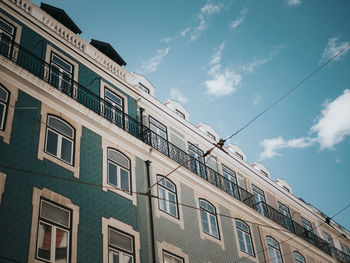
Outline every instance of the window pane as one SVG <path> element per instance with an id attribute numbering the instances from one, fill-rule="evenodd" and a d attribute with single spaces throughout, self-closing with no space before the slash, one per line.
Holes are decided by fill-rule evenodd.
<path id="1" fill-rule="evenodd" d="M 133 253 L 133 241 L 132 237 L 128 236 L 125 235 L 117 231 L 110 229 L 109 232 L 109 236 L 110 244 L 117 247 L 127 251 L 131 253 Z"/>
<path id="2" fill-rule="evenodd" d="M 69 163 L 72 163 L 72 154 L 73 146 L 72 142 L 64 138 L 62 138 L 61 158 Z"/>
<path id="3" fill-rule="evenodd" d="M 52 61 L 54 62 L 63 69 L 71 73 L 72 71 L 72 66 L 68 63 L 54 54 L 52 54 Z"/>
<path id="4" fill-rule="evenodd" d="M 7 100 L 8 92 L 6 91 L 0 86 L 0 100 L 3 100 L 1 101 L 7 102 Z"/>
<path id="5" fill-rule="evenodd" d="M 48 128 L 47 133 L 47 138 L 46 147 L 46 151 L 56 156 L 57 156 L 57 149 L 58 135 L 50 130 Z"/>
<path id="6" fill-rule="evenodd" d="M 13 34 L 14 28 L 14 27 L 9 24 L 2 19 L 0 17 L 0 28 L 11 35 Z"/>
<path id="7" fill-rule="evenodd" d="M 42 204 L 41 209 L 41 217 L 42 217 L 56 223 L 60 224 L 64 226 L 69 227 L 69 212 L 65 210 L 51 204 L 45 201 L 42 201 L 41 204 Z"/>
<path id="8" fill-rule="evenodd" d="M 73 133 L 74 133 L 73 129 L 62 121 L 58 119 L 53 117 L 49 117 L 48 122 L 48 126 L 49 126 L 53 128 L 70 138 L 73 138 Z"/>
<path id="9" fill-rule="evenodd" d="M 0 104 L 0 130 L 2 130 L 4 125 L 5 115 L 5 104 L 4 106 L 1 102 Z"/>
<path id="10" fill-rule="evenodd" d="M 165 190 L 163 188 L 159 187 L 159 206 L 160 210 L 166 211 L 166 205 Z"/>
<path id="11" fill-rule="evenodd" d="M 132 257 L 128 255 L 123 254 L 122 257 L 122 263 L 132 263 L 133 261 L 132 262 Z"/>
<path id="12" fill-rule="evenodd" d="M 58 228 L 56 228 L 56 242 L 55 259 L 56 261 L 54 262 L 61 263 L 68 262 L 68 232 L 65 231 Z"/>
<path id="13" fill-rule="evenodd" d="M 119 253 L 116 251 L 110 250 L 109 253 L 109 263 L 119 263 Z"/>
<path id="14" fill-rule="evenodd" d="M 245 252 L 246 252 L 246 249 L 243 237 L 242 231 L 238 230 L 237 232 L 239 241 L 240 249 Z"/>
<path id="15" fill-rule="evenodd" d="M 109 149 L 108 152 L 108 158 L 117 164 L 118 164 L 124 167 L 129 169 L 129 160 L 124 156 L 120 153 L 111 149 Z"/>
<path id="16" fill-rule="evenodd" d="M 203 230 L 204 232 L 209 233 L 209 226 L 207 218 L 207 212 L 203 211 L 201 211 L 201 215 Z"/>
<path id="17" fill-rule="evenodd" d="M 169 203 L 170 213 L 171 214 L 175 216 L 177 216 L 177 211 L 176 198 L 174 194 L 170 193 L 168 195 L 169 199 Z"/>
<path id="18" fill-rule="evenodd" d="M 117 180 L 117 165 L 116 167 L 113 163 L 109 162 L 108 165 L 108 183 L 113 185 L 117 187 L 118 187 Z"/>
<path id="19" fill-rule="evenodd" d="M 130 189 L 129 184 L 129 172 L 121 168 L 120 170 L 121 182 L 121 188 L 127 191 L 131 190 Z"/>
<path id="20" fill-rule="evenodd" d="M 52 235 L 51 237 L 52 230 L 52 226 L 40 222 L 39 226 L 38 237 L 37 250 L 38 248 L 37 255 L 37 256 L 43 259 L 50 260 L 51 254 L 51 241 Z"/>

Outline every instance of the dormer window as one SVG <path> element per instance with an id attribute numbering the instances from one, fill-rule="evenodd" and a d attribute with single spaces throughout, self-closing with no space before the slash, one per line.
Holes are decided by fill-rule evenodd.
<path id="1" fill-rule="evenodd" d="M 268 177 L 268 175 L 265 171 L 261 170 L 260 172 L 265 176 Z M 290 191 L 288 190 L 287 188 L 288 192 Z"/>
<path id="2" fill-rule="evenodd" d="M 290 192 L 290 190 L 285 186 L 282 187 L 288 192 Z"/>
<path id="3" fill-rule="evenodd" d="M 150 92 L 149 88 L 148 88 L 142 84 L 140 83 L 139 82 L 139 87 L 144 91 L 149 94 L 150 94 Z"/>
<path id="4" fill-rule="evenodd" d="M 216 141 L 216 137 L 212 134 L 209 132 L 207 132 L 207 135 L 212 139 L 215 141 Z M 243 160 L 243 157 L 242 158 Z"/>
<path id="5" fill-rule="evenodd" d="M 182 118 L 185 119 L 185 114 L 180 111 L 177 109 L 175 111 L 177 115 L 178 115 Z"/>
<path id="6" fill-rule="evenodd" d="M 237 152 L 235 153 L 240 159 L 244 160 L 243 156 Z"/>

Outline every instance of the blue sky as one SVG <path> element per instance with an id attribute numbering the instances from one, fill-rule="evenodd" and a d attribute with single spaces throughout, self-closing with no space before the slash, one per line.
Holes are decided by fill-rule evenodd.
<path id="1" fill-rule="evenodd" d="M 342 0 L 258 0 L 172 1 L 168 0 L 148 1 L 68 1 L 48 0 L 47 3 L 64 9 L 83 31 L 82 38 L 88 41 L 92 38 L 108 42 L 115 48 L 128 64 L 125 69 L 145 75 L 156 88 L 156 97 L 163 102 L 170 98 L 180 101 L 190 113 L 191 122 L 196 125 L 202 122 L 210 125 L 224 138 L 230 135 L 342 48 L 350 43 L 350 1 Z M 350 181 L 350 54 L 348 50 L 246 129 L 231 139 L 231 143 L 238 144 L 248 156 L 248 162 L 261 161 L 269 168 L 273 179 L 283 178 L 290 184 L 295 195 L 309 202 L 331 217 L 350 202 L 349 188 Z M 334 219 L 350 230 L 350 208 Z M 39 5 L 41 1 L 32 1 Z"/>

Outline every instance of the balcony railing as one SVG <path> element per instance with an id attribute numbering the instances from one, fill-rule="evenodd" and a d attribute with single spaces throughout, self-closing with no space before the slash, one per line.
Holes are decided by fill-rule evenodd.
<path id="1" fill-rule="evenodd" d="M 70 79 L 65 75 L 56 71 L 53 74 L 52 66 L 36 56 L 26 49 L 14 42 L 6 42 L 1 37 L 0 44 L 0 54 L 6 57 L 28 71 L 62 92 L 73 99 L 116 125 L 144 142 L 183 166 L 231 196 L 247 205 L 311 244 L 328 254 L 331 255 L 341 262 L 350 262 L 350 256 L 335 248 L 329 246 L 327 242 L 311 232 L 304 229 L 304 227 L 282 214 L 274 208 L 263 202 L 255 203 L 254 195 L 224 177 L 216 171 L 190 156 L 189 154 L 154 132 L 144 125 L 103 99 L 80 84 Z"/>

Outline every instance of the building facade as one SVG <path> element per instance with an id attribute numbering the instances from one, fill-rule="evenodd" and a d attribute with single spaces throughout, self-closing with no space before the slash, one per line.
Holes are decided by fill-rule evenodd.
<path id="1" fill-rule="evenodd" d="M 108 43 L 96 40 L 86 41 L 79 37 L 81 30 L 62 9 L 43 4 L 39 7 L 26 0 L 0 0 L 0 262 L 162 262 L 166 263 L 195 262 L 315 262 L 350 262 L 350 233 L 309 204 L 294 196 L 288 183 L 281 179 L 273 181 L 267 168 L 261 163 L 247 164 L 245 153 L 236 145 L 221 146 L 218 133 L 207 124 L 194 125 L 189 122 L 189 113 L 180 103 L 170 100 L 163 104 L 155 98 L 155 89 L 147 79 L 124 69 L 126 62 Z"/>

